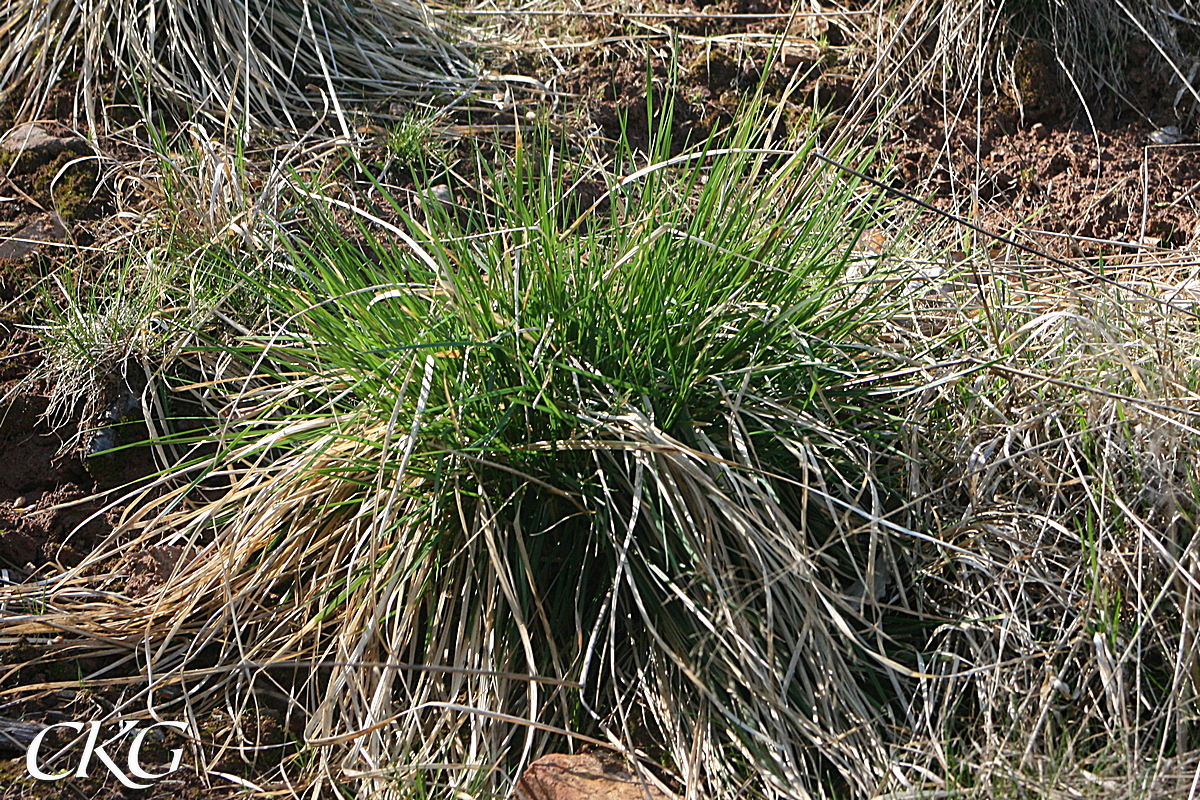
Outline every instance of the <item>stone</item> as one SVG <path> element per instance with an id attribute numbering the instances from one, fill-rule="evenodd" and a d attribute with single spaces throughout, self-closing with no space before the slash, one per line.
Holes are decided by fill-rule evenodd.
<path id="1" fill-rule="evenodd" d="M 453 194 L 449 186 L 445 184 L 437 184 L 428 188 L 424 196 L 425 201 L 429 203 L 434 203 L 446 208 L 451 208 L 454 204 Z"/>
<path id="2" fill-rule="evenodd" d="M 782 46 L 780 53 L 780 58 L 784 67 L 792 68 L 813 63 L 821 59 L 822 51 L 819 43 L 812 41 L 789 41 Z"/>
<path id="3" fill-rule="evenodd" d="M 10 130 L 0 140 L 0 174 L 24 175 L 35 172 L 56 160 L 67 161 L 72 158 L 91 154 L 92 150 L 86 139 L 75 136 L 59 136 L 37 122 L 27 122 Z"/>
<path id="4" fill-rule="evenodd" d="M 1150 141 L 1155 145 L 1166 146 L 1176 144 L 1183 140 L 1182 132 L 1178 126 L 1167 126 L 1152 132 L 1149 136 Z"/>
<path id="5" fill-rule="evenodd" d="M 1045 43 L 1031 40 L 1024 43 L 1016 53 L 1013 65 L 1013 75 L 1017 92 L 1017 100 L 1023 121 L 1030 125 L 1039 122 L 1051 124 L 1059 120 L 1064 109 L 1062 89 L 1064 77 L 1054 49 Z"/>
<path id="6" fill-rule="evenodd" d="M 0 139 L 0 151 L 8 152 L 15 156 L 30 156 L 33 160 L 43 163 L 70 150 L 81 155 L 92 151 L 87 141 L 76 136 L 57 136 L 35 122 L 25 122 L 25 125 L 19 125 L 6 133 L 4 139 Z"/>
<path id="7" fill-rule="evenodd" d="M 34 739 L 46 726 L 36 722 L 31 722 L 4 717 L 0 717 L 0 750 L 9 752 L 24 753 Z"/>
<path id="8" fill-rule="evenodd" d="M 674 800 L 674 797 L 651 783 L 642 781 L 632 775 L 618 762 L 602 760 L 591 754 L 548 754 L 534 761 L 517 782 L 513 800 Z"/>
<path id="9" fill-rule="evenodd" d="M 42 214 L 10 236 L 0 236 L 0 261 L 21 261 L 47 247 L 66 242 L 68 238 L 67 228 L 59 215 L 51 212 Z"/>

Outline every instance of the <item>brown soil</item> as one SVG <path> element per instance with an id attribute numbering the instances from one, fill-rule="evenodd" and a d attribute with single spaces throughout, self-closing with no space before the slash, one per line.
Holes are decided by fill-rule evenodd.
<path id="1" fill-rule="evenodd" d="M 1037 237 L 1041 248 L 1071 255 L 1110 253 L 1138 246 L 1171 249 L 1188 246 L 1195 238 L 1200 192 L 1200 144 L 1192 144 L 1185 118 L 1186 103 L 1175 106 L 1169 69 L 1156 61 L 1153 49 L 1144 42 L 1130 41 L 1123 97 L 1090 98 L 1085 109 L 1074 97 L 1048 46 L 1034 41 L 1019 48 L 1015 63 L 1016 96 L 997 94 L 981 99 L 978 118 L 969 106 L 954 119 L 933 99 L 900 121 L 883 145 L 881 161 L 892 164 L 891 185 L 1004 234 L 1016 227 L 1068 236 Z M 672 152 L 721 130 L 761 83 L 767 98 L 780 98 L 791 79 L 798 78 L 797 88 L 788 98 L 784 124 L 804 119 L 814 106 L 828 110 L 832 125 L 853 100 L 853 79 L 841 63 L 843 32 L 825 21 L 806 29 L 802 20 L 792 20 L 790 34 L 811 44 L 787 48 L 770 64 L 765 49 L 679 39 L 652 35 L 650 28 L 608 19 L 583 23 L 580 35 L 613 45 L 583 49 L 572 63 L 551 65 L 526 56 L 513 67 L 559 73 L 552 85 L 575 96 L 576 112 L 610 142 L 620 138 L 623 126 L 631 146 L 646 150 L 659 121 L 647 118 L 647 81 L 651 80 L 653 108 L 673 107 Z M 780 33 L 787 19 L 707 19 L 662 21 L 655 28 L 705 36 L 745 33 Z M 695 0 L 681 10 L 706 14 L 786 14 L 791 6 L 779 0 L 722 0 L 714 5 Z M 1153 144 L 1149 135 L 1166 126 L 1183 126 L 1183 141 L 1167 146 Z"/>
<path id="2" fill-rule="evenodd" d="M 761 84 L 767 97 L 781 97 L 793 76 L 804 76 L 789 105 L 796 111 L 806 106 L 834 104 L 850 100 L 850 82 L 835 76 L 836 56 L 830 46 L 841 41 L 841 32 L 831 23 L 809 26 L 793 21 L 792 34 L 803 36 L 808 44 L 789 48 L 771 60 L 766 49 L 712 44 L 692 38 L 677 40 L 673 45 L 669 37 L 652 35 L 663 23 L 646 28 L 615 19 L 584 23 L 580 34 L 611 45 L 586 49 L 555 79 L 554 87 L 572 94 L 576 108 L 604 139 L 615 144 L 624 135 L 631 148 L 645 152 L 662 124 L 661 110 L 671 105 L 671 151 L 675 153 L 701 142 L 730 125 L 738 111 Z M 714 4 L 698 0 L 680 10 L 704 16 L 697 19 L 672 19 L 669 23 L 677 32 L 694 38 L 743 34 L 777 35 L 787 27 L 787 19 L 769 16 L 788 13 L 790 6 L 778 0 L 722 0 Z M 548 66 L 526 58 L 514 66 L 540 71 Z M 654 87 L 647 105 L 647 82 Z M 824 37 L 825 45 L 818 45 L 817 37 Z"/>
<path id="3" fill-rule="evenodd" d="M 1154 145 L 1149 136 L 1159 128 L 1140 118 L 1117 119 L 1101 130 L 1080 123 L 1016 126 L 997 114 L 982 126 L 980 135 L 964 125 L 949 135 L 937 116 L 923 111 L 905 123 L 900 134 L 888 142 L 888 151 L 896 156 L 895 186 L 927 199 L 931 194 L 940 208 L 971 217 L 973 194 L 981 201 L 980 220 L 1001 233 L 1016 227 L 1071 235 L 1070 253 L 1120 252 L 1122 245 L 1180 248 L 1191 244 L 1196 234 L 1197 190 L 1200 186 L 1200 145 L 1183 142 L 1168 146 Z M 1045 244 L 1059 251 L 1066 242 L 1060 239 L 1058 247 L 1049 239 Z"/>

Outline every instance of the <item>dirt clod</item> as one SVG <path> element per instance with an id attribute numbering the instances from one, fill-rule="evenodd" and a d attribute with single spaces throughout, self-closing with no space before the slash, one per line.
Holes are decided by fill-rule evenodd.
<path id="1" fill-rule="evenodd" d="M 38 215 L 30 222 L 21 228 L 10 238 L 0 241 L 0 261 L 20 261 L 45 250 L 57 244 L 62 244 L 68 240 L 68 233 L 65 223 L 57 213 L 51 212 Z"/>
<path id="2" fill-rule="evenodd" d="M 129 572 L 130 576 L 126 582 L 125 591 L 130 597 L 139 598 L 149 594 L 154 588 L 163 584 L 172 574 L 184 551 L 181 547 L 164 545 L 152 547 L 132 554 L 129 559 Z"/>
<path id="3" fill-rule="evenodd" d="M 602 760 L 591 754 L 568 755 L 564 754 L 548 754 L 532 762 L 518 781 L 514 796 L 515 800 L 647 800 L 668 800 L 669 795 L 655 786 L 633 776 L 618 763 Z"/>
<path id="4" fill-rule="evenodd" d="M 35 123 L 26 123 L 11 129 L 0 141 L 0 151 L 16 158 L 15 172 L 20 173 L 29 171 L 48 162 L 64 153 L 72 153 L 80 155 L 90 154 L 91 149 L 87 142 L 80 137 L 68 134 L 61 135 L 53 133 L 48 127 Z"/>

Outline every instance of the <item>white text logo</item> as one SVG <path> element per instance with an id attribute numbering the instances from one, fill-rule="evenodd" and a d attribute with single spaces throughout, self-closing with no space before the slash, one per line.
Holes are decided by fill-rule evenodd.
<path id="1" fill-rule="evenodd" d="M 166 770 L 156 774 L 146 771 L 140 760 L 141 750 L 145 735 L 155 728 L 170 728 L 186 733 L 187 723 L 169 721 L 155 723 L 137 732 L 130 744 L 126 763 L 129 770 L 125 771 L 104 749 L 111 741 L 98 746 L 101 722 L 63 722 L 49 726 L 40 731 L 32 741 L 26 753 L 26 765 L 28 773 L 36 779 L 44 781 L 56 781 L 67 777 L 86 778 L 93 757 L 111 772 L 123 786 L 134 789 L 149 788 L 150 783 L 140 784 L 134 782 L 131 777 L 146 781 L 158 780 L 179 769 L 182 759 L 182 749 L 177 748 L 169 751 L 171 759 Z M 78 767 L 55 773 L 44 773 L 39 765 L 39 752 L 46 734 L 55 728 L 67 728 L 82 734 L 86 727 L 88 733 Z M 126 720 L 121 725 L 117 738 L 122 738 L 137 728 L 137 721 Z"/>

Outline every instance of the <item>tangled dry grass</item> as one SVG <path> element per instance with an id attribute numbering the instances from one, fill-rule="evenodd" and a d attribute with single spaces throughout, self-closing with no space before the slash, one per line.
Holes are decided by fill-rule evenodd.
<path id="1" fill-rule="evenodd" d="M 162 111 L 206 121 L 222 130 L 250 123 L 301 131 L 322 120 L 346 136 L 351 132 L 345 115 L 355 102 L 408 102 L 440 95 L 459 96 L 477 84 L 477 73 L 447 21 L 427 4 L 385 0 L 345 0 L 316 4 L 298 4 L 268 0 L 204 3 L 151 0 L 24 0 L 0 6 L 0 100 L 20 99 L 18 117 L 37 117 L 51 93 L 67 74 L 76 74 L 75 96 L 93 130 L 108 117 L 95 107 L 98 98 L 120 98 L 139 107 L 149 120 Z"/>
<path id="2" fill-rule="evenodd" d="M 982 0 L 978 2 L 920 2 L 901 4 L 878 0 L 873 17 L 845 17 L 859 41 L 874 41 L 874 46 L 859 51 L 859 107 L 872 113 L 922 102 L 922 95 L 942 98 L 950 115 L 975 113 L 975 100 L 1000 93 L 1020 103 L 1046 88 L 1045 77 L 1051 69 L 1065 76 L 1067 104 L 1084 108 L 1121 98 L 1128 92 L 1126 64 L 1131 40 L 1151 46 L 1155 61 L 1166 65 L 1173 74 L 1170 90 L 1189 106 L 1200 99 L 1194 89 L 1193 50 L 1184 40 L 1190 41 L 1196 24 L 1190 1 L 1183 13 L 1148 0 L 1076 3 L 1043 2 L 1039 0 Z"/>
<path id="3" fill-rule="evenodd" d="M 1092 786 L 1127 797 L 1179 796 L 1195 775 L 1194 734 L 1197 690 L 1195 472 L 1197 397 L 1191 362 L 1197 331 L 1191 297 L 1182 313 L 1107 290 L 1028 264 L 986 261 L 971 268 L 987 289 L 968 281 L 951 311 L 944 295 L 932 303 L 950 313 L 942 319 L 926 304 L 894 334 L 914 346 L 927 344 L 930 324 L 955 333 L 956 347 L 925 352 L 924 383 L 914 384 L 922 411 L 905 418 L 913 430 L 907 479 L 912 523 L 936 530 L 942 556 L 927 563 L 919 583 L 930 615 L 946 620 L 929 641 L 940 658 L 930 658 L 914 715 L 929 735 L 917 750 L 935 749 L 942 768 L 953 772 L 955 759 L 989 796 Z M 1144 263 L 1129 266 L 1130 283 L 1165 300 L 1179 300 L 1190 279 L 1191 263 Z M 963 721 L 973 726 L 971 750 L 949 754 L 937 744 L 964 741 Z"/>

